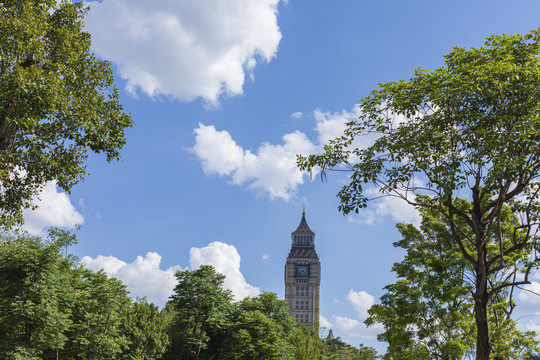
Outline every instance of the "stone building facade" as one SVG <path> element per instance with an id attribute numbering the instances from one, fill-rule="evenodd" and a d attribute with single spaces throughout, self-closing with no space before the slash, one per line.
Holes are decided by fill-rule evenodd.
<path id="1" fill-rule="evenodd" d="M 290 314 L 297 322 L 307 324 L 314 329 L 318 333 L 320 297 L 320 290 L 321 270 L 319 258 L 315 250 L 315 234 L 309 227 L 305 219 L 305 212 L 304 210 L 299 226 L 291 235 L 291 249 L 286 260 L 285 269 L 285 298 L 289 306 Z"/>

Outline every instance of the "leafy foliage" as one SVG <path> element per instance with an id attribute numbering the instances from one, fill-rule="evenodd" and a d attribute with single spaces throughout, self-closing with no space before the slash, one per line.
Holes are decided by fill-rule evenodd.
<path id="1" fill-rule="evenodd" d="M 333 360 L 374 360 L 378 358 L 377 352 L 373 348 L 365 346 L 361 344 L 358 348 L 352 346 L 344 342 L 338 337 L 338 338 L 324 340 L 323 355 L 322 359 Z"/>
<path id="2" fill-rule="evenodd" d="M 180 271 L 175 275 L 179 281 L 171 298 L 161 312 L 171 341 L 163 360 L 196 359 L 272 359 L 278 360 L 299 359 L 358 359 L 365 360 L 377 358 L 373 349 L 362 347 L 358 349 L 341 342 L 335 347 L 328 346 L 307 328 L 290 317 L 287 301 L 278 299 L 275 293 L 264 292 L 257 297 L 249 297 L 237 302 L 233 302 L 230 292 L 222 288 L 224 276 L 220 274 L 211 266 L 203 265 L 199 269 Z"/>
<path id="3" fill-rule="evenodd" d="M 156 307 L 141 300 L 134 303 L 130 300 L 123 284 L 118 279 L 109 279 L 103 271 L 95 272 L 78 266 L 73 256 L 62 257 L 65 248 L 76 241 L 75 236 L 65 231 L 51 228 L 46 242 L 38 237 L 30 237 L 26 235 L 14 235 L 3 237 L 0 247 L 0 359 L 84 359 L 99 360 L 122 359 L 158 359 L 165 350 L 167 335 L 164 330 L 164 323 Z"/>
<path id="4" fill-rule="evenodd" d="M 25 357 L 36 358 L 46 350 L 63 347 L 67 340 L 65 333 L 71 324 L 68 312 L 61 311 L 69 294 L 69 288 L 65 283 L 64 271 L 70 266 L 58 253 L 59 245 L 64 243 L 59 239 L 49 237 L 49 244 L 43 244 L 39 238 L 33 237 L 13 237 L 3 238 L 0 247 L 0 358 L 10 358 Z"/>
<path id="5" fill-rule="evenodd" d="M 445 65 L 433 71 L 418 69 L 411 80 L 381 84 L 380 88 L 361 101 L 361 120 L 349 123 L 343 135 L 326 146 L 324 154 L 298 158 L 299 166 L 306 170 L 319 166 L 324 176 L 330 170 L 350 170 L 349 181 L 338 194 L 341 200 L 340 210 L 346 214 L 368 206 L 366 186 L 372 185 L 379 190 L 379 196 L 394 196 L 418 207 L 430 207 L 446 218 L 452 239 L 459 248 L 460 256 L 467 261 L 474 274 L 473 296 L 476 331 L 476 359 L 488 359 L 494 345 L 490 341 L 488 303 L 518 285 L 528 284 L 531 270 L 538 267 L 540 246 L 536 232 L 540 209 L 538 201 L 540 166 L 540 30 L 524 35 L 494 35 L 488 38 L 484 46 L 468 50 L 458 47 L 445 56 Z M 376 136 L 374 144 L 366 148 L 355 148 L 354 141 L 365 135 Z M 509 208 L 517 217 L 503 229 L 503 213 Z M 429 194 L 435 200 L 428 204 L 415 201 L 418 194 Z M 467 209 L 460 209 L 458 197 L 466 198 L 471 203 Z M 498 285 L 489 284 L 495 277 Z"/>
<path id="6" fill-rule="evenodd" d="M 122 333 L 126 335 L 127 345 L 119 359 L 126 360 L 149 360 L 159 358 L 165 351 L 168 344 L 168 337 L 166 333 L 164 320 L 161 316 L 157 306 L 149 302 L 144 298 L 140 298 L 131 304 L 127 312 L 125 320 L 122 323 Z"/>
<path id="7" fill-rule="evenodd" d="M 83 18 L 87 10 L 82 3 L 65 0 L 9 0 L 0 2 L 0 165 L 0 224 L 8 227 L 22 221 L 21 212 L 22 208 L 31 206 L 30 200 L 47 181 L 56 181 L 58 185 L 67 191 L 85 175 L 85 162 L 88 152 L 105 153 L 108 161 L 119 158 L 119 148 L 125 144 L 124 129 L 132 125 L 131 117 L 124 113 L 118 101 L 119 95 L 113 84 L 112 72 L 108 62 L 100 60 L 90 52 L 90 35 L 83 31 Z"/>
<path id="8" fill-rule="evenodd" d="M 233 311 L 228 317 L 227 325 L 222 333 L 225 340 L 222 349 L 218 358 L 229 359 L 253 359 L 257 358 L 268 359 L 292 359 L 293 349 L 289 341 L 289 337 L 296 327 L 295 322 L 289 315 L 286 301 L 277 299 L 276 293 L 264 293 L 256 297 L 246 298 L 234 305 Z"/>
<path id="9" fill-rule="evenodd" d="M 386 341 L 389 345 L 384 359 L 434 359 L 459 359 L 474 351 L 475 332 L 473 310 L 474 303 L 470 293 L 474 288 L 474 272 L 470 265 L 461 255 L 460 249 L 453 240 L 447 219 L 432 208 L 421 207 L 422 221 L 420 230 L 410 224 L 397 224 L 403 239 L 393 244 L 404 249 L 408 252 L 403 260 L 394 264 L 393 270 L 399 279 L 395 283 L 385 287 L 387 292 L 381 297 L 381 304 L 373 305 L 369 311 L 370 317 L 366 320 L 366 324 L 382 323 L 386 331 L 379 335 L 379 340 Z M 514 305 L 510 294 L 502 294 L 506 296 L 490 299 L 488 310 L 490 318 L 490 336 L 493 346 L 492 354 L 495 358 L 514 359 L 522 359 L 526 350 L 534 349 L 537 343 L 534 332 L 522 332 L 516 329 L 514 321 L 510 318 Z M 508 208 L 504 212 L 502 227 L 511 228 L 506 222 L 516 221 Z M 462 200 L 459 207 L 463 210 L 471 204 Z M 498 281 L 493 278 L 489 280 L 491 287 L 499 285 Z M 433 201 L 426 197 L 416 199 L 426 203 Z"/>
<path id="10" fill-rule="evenodd" d="M 173 359 L 199 359 L 202 351 L 208 346 L 211 333 L 223 326 L 226 316 L 231 305 L 232 297 L 231 292 L 222 288 L 224 276 L 216 272 L 212 266 L 204 265 L 193 271 L 188 270 L 176 272 L 178 283 L 171 298 L 171 303 L 176 313 L 174 326 L 178 336 L 172 340 L 179 349 L 169 356 Z"/>
<path id="11" fill-rule="evenodd" d="M 322 358 L 322 353 L 324 344 L 322 340 L 315 336 L 312 331 L 308 328 L 304 326 L 298 326 L 295 330 L 291 335 L 289 339 L 290 343 L 294 346 L 294 360 L 305 360 L 318 359 Z"/>

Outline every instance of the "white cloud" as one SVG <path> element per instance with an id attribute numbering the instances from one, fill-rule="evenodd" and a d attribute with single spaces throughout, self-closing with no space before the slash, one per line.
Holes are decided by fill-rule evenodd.
<path id="1" fill-rule="evenodd" d="M 280 198 L 288 201 L 295 193 L 297 186 L 304 182 L 304 175 L 296 166 L 296 154 L 302 153 L 307 154 L 316 151 L 316 146 L 310 142 L 306 135 L 298 131 L 283 136 L 283 145 L 274 145 L 267 143 L 261 144 L 256 153 L 244 149 L 235 142 L 227 131 L 217 131 L 214 126 L 207 126 L 200 124 L 195 130 L 195 145 L 192 149 L 202 163 L 204 172 L 208 175 L 215 173 L 221 176 L 229 176 L 233 184 L 241 186 L 246 184 L 259 194 L 267 194 L 271 199 Z"/>
<path id="2" fill-rule="evenodd" d="M 281 36 L 277 22 L 277 7 L 280 0 L 239 0 L 229 1 L 211 0 L 201 1 L 179 0 L 104 0 L 87 2 L 92 9 L 85 19 L 85 27 L 92 35 L 93 48 L 96 53 L 116 64 L 121 77 L 127 80 L 127 89 L 134 93 L 139 90 L 152 97 L 162 95 L 187 101 L 201 97 L 210 103 L 217 104 L 219 96 L 224 93 L 231 96 L 241 94 L 246 71 L 253 80 L 253 70 L 258 61 L 269 61 L 276 55 Z"/>
<path id="3" fill-rule="evenodd" d="M 88 268 L 97 271 L 102 269 L 111 277 L 116 277 L 124 283 L 133 298 L 138 297 L 146 296 L 148 300 L 162 307 L 172 293 L 177 281 L 174 275 L 178 270 L 182 270 L 180 266 L 174 266 L 164 270 L 160 270 L 161 256 L 154 252 L 148 252 L 145 257 L 139 256 L 131 263 L 127 263 L 113 256 L 105 256 L 99 255 L 94 259 L 88 256 L 82 257 L 81 262 Z"/>
<path id="4" fill-rule="evenodd" d="M 88 256 L 84 256 L 81 260 L 81 263 L 85 265 L 87 268 L 95 271 L 99 271 L 101 269 L 110 276 L 115 276 L 119 269 L 128 265 L 127 263 L 113 256 L 105 256 L 99 255 L 94 259 Z"/>
<path id="5" fill-rule="evenodd" d="M 44 228 L 52 226 L 72 229 L 84 223 L 84 218 L 75 208 L 72 204 L 67 194 L 63 192 L 57 192 L 56 182 L 47 182 L 38 196 L 33 199 L 33 203 L 39 207 L 33 210 L 29 209 L 22 210 L 25 222 L 22 228 L 31 233 L 36 235 L 42 233 Z"/>
<path id="6" fill-rule="evenodd" d="M 374 296 L 364 291 L 355 291 L 351 289 L 346 297 L 347 301 L 351 304 L 354 310 L 358 313 L 359 317 L 355 319 L 343 316 L 333 315 L 335 328 L 344 333 L 349 337 L 356 338 L 371 339 L 369 340 L 375 339 L 377 335 L 383 329 L 382 325 L 378 324 L 368 327 L 363 322 L 368 316 L 368 310 L 375 302 Z M 342 302 L 338 300 L 335 302 Z M 331 327 L 333 325 L 329 323 Z"/>
<path id="7" fill-rule="evenodd" d="M 378 333 L 380 333 L 383 328 L 382 325 L 378 324 L 370 327 L 368 327 L 364 324 L 356 319 L 352 319 L 347 317 L 338 316 L 334 316 L 334 320 L 336 325 L 336 328 L 343 332 L 350 337 L 368 339 L 375 339 Z"/>
<path id="8" fill-rule="evenodd" d="M 224 288 L 231 290 L 237 301 L 248 296 L 255 296 L 260 294 L 260 289 L 247 283 L 240 270 L 240 266 L 241 258 L 237 250 L 233 245 L 229 245 L 221 242 L 211 242 L 208 246 L 201 248 L 190 248 L 190 266 L 192 270 L 199 268 L 202 265 L 212 265 L 220 273 L 226 276 L 224 283 Z"/>
<path id="9" fill-rule="evenodd" d="M 521 302 L 525 304 L 530 305 L 540 306 L 540 283 L 538 282 L 532 281 L 531 284 L 522 286 L 526 290 L 521 290 L 518 296 L 518 298 Z"/>
<path id="10" fill-rule="evenodd" d="M 529 322 L 525 325 L 525 329 L 528 331 L 535 331 L 537 335 L 540 335 L 540 323 Z M 540 316 L 540 314 L 537 315 Z M 538 339 L 538 336 L 537 337 Z"/>
<path id="11" fill-rule="evenodd" d="M 263 260 L 268 260 L 270 257 L 271 256 L 267 254 L 263 254 L 262 257 Z"/>
<path id="12" fill-rule="evenodd" d="M 191 150 L 195 153 L 201 162 L 206 175 L 214 174 L 229 177 L 232 184 L 242 186 L 246 185 L 258 194 L 268 195 L 271 199 L 280 198 L 284 200 L 288 200 L 295 195 L 298 186 L 304 183 L 304 174 L 299 171 L 296 166 L 296 154 L 308 154 L 321 153 L 324 144 L 343 134 L 347 123 L 358 119 L 361 115 L 360 108 L 356 105 L 352 110 L 333 113 L 315 110 L 314 114 L 318 136 L 318 144 L 310 141 L 304 133 L 297 131 L 283 136 L 283 145 L 261 144 L 256 153 L 246 150 L 239 146 L 227 131 L 217 131 L 214 126 L 199 125 L 195 130 L 195 145 Z M 420 224 L 420 216 L 416 209 L 401 199 L 394 197 L 385 197 L 371 203 L 369 208 L 362 210 L 359 215 L 350 216 L 348 221 L 366 224 L 374 224 L 379 220 L 389 217 L 396 222 L 412 223 L 416 225 Z M 379 135 L 371 134 L 367 136 L 356 138 L 351 147 L 365 148 L 373 144 Z M 376 189 L 368 189 L 367 194 L 375 197 L 379 195 Z M 403 116 L 397 116 L 393 119 L 396 124 L 406 121 Z M 290 117 L 295 117 L 302 113 L 293 113 Z M 319 170 L 313 169 L 311 177 Z"/>
<path id="13" fill-rule="evenodd" d="M 298 119 L 302 117 L 303 115 L 303 113 L 301 112 L 295 112 L 291 114 L 290 117 L 296 119 Z"/>
<path id="14" fill-rule="evenodd" d="M 358 214 L 350 215 L 348 218 L 349 222 L 371 225 L 376 224 L 377 222 L 389 217 L 395 222 L 404 223 L 411 223 L 418 227 L 421 221 L 421 217 L 419 213 L 416 209 L 401 198 L 390 196 L 386 196 L 371 202 L 368 207 L 360 210 Z M 365 193 L 369 194 L 369 190 Z"/>
<path id="15" fill-rule="evenodd" d="M 325 317 L 321 315 L 320 314 L 319 321 L 320 326 L 326 328 L 328 331 L 328 329 L 332 329 L 333 327 L 332 323 Z"/>
<path id="16" fill-rule="evenodd" d="M 329 112 L 324 112 L 318 109 L 314 113 L 316 121 L 316 130 L 318 133 L 318 138 L 319 144 L 324 145 L 329 143 L 329 141 L 334 139 L 339 136 L 343 135 L 344 131 L 346 128 L 346 123 L 357 120 L 360 115 L 359 107 L 354 107 L 352 111 L 341 110 L 342 112 L 331 113 Z"/>
<path id="17" fill-rule="evenodd" d="M 352 288 L 347 296 L 347 300 L 351 303 L 354 309 L 359 315 L 362 320 L 364 320 L 367 318 L 369 309 L 375 302 L 374 296 L 364 291 L 355 292 Z"/>
<path id="18" fill-rule="evenodd" d="M 149 300 L 162 308 L 172 293 L 177 283 L 175 273 L 183 268 L 179 266 L 173 266 L 163 271 L 160 267 L 162 257 L 154 252 L 148 252 L 145 257 L 139 256 L 132 262 L 128 263 L 113 256 L 105 256 L 99 255 L 95 258 L 84 256 L 81 261 L 86 267 L 95 271 L 103 269 L 108 276 L 117 278 L 124 283 L 133 298 L 145 296 Z M 218 272 L 226 276 L 223 287 L 232 291 L 237 300 L 241 299 L 247 296 L 255 296 L 260 293 L 260 289 L 247 283 L 240 270 L 240 264 L 241 258 L 234 246 L 219 242 L 214 242 L 205 247 L 190 249 L 190 264 L 192 271 L 204 264 L 214 266 Z"/>

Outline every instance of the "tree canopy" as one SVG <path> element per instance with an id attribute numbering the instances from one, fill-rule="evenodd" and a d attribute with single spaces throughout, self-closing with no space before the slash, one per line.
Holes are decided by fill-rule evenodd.
<path id="1" fill-rule="evenodd" d="M 145 298 L 133 300 L 129 298 L 124 284 L 117 279 L 108 277 L 103 271 L 92 271 L 80 265 L 77 258 L 68 254 L 67 248 L 76 241 L 75 235 L 64 230 L 50 229 L 47 238 L 34 237 L 23 234 L 0 235 L 0 358 L 10 360 L 26 359 L 155 360 L 204 359 L 322 359 L 376 359 L 375 350 L 365 347 L 355 348 L 339 340 L 323 341 L 307 327 L 290 317 L 286 300 L 278 299 L 276 294 L 266 292 L 234 302 L 230 292 L 222 287 L 224 277 L 211 266 L 203 265 L 199 269 L 179 271 L 176 275 L 178 282 L 171 299 L 161 311 L 153 304 L 148 303 Z"/>
<path id="2" fill-rule="evenodd" d="M 75 236 L 66 231 L 51 229 L 46 239 L 21 235 L 3 236 L 0 246 L 0 359 L 90 359 L 99 360 L 122 359 L 159 359 L 167 346 L 167 335 L 164 329 L 164 321 L 156 307 L 141 299 L 135 302 L 129 298 L 124 284 L 114 278 L 108 278 L 103 271 L 95 272 L 81 267 L 73 256 L 62 257 L 64 249 L 75 241 Z"/>
<path id="3" fill-rule="evenodd" d="M 82 2 L 72 2 L 68 0 L 7 0 L 0 2 L 0 213 L 0 224 L 8 227 L 22 221 L 21 209 L 32 205 L 31 200 L 48 181 L 53 181 L 67 192 L 86 174 L 85 163 L 89 151 L 105 154 L 108 161 L 119 158 L 119 150 L 125 144 L 124 129 L 132 125 L 131 117 L 124 113 L 108 62 L 99 59 L 90 52 L 91 35 L 83 31 L 83 19 L 87 9 Z"/>
<path id="4" fill-rule="evenodd" d="M 299 165 L 304 171 L 319 166 L 325 176 L 330 170 L 350 170 L 348 182 L 339 193 L 341 211 L 346 214 L 366 207 L 370 199 L 366 190 L 371 187 L 378 189 L 378 196 L 395 196 L 415 206 L 432 208 L 447 219 L 452 239 L 459 248 L 460 254 L 470 265 L 474 273 L 472 293 L 476 328 L 476 359 L 488 359 L 492 350 L 487 312 L 489 300 L 507 289 L 529 283 L 530 271 L 538 266 L 540 246 L 536 232 L 539 215 L 538 201 L 540 166 L 540 30 L 535 30 L 525 35 L 494 35 L 488 38 L 483 47 L 468 49 L 456 46 L 445 58 L 444 66 L 432 71 L 417 68 L 412 79 L 383 84 L 360 102 L 361 118 L 349 124 L 343 135 L 326 146 L 324 154 L 298 158 Z M 501 218 L 506 205 L 516 216 L 516 221 L 504 229 Z M 355 140 L 368 135 L 376 138 L 370 147 L 355 148 Z M 416 201 L 416 194 L 430 195 L 434 201 L 427 204 Z M 458 207 L 460 197 L 471 202 L 466 209 Z M 494 276 L 499 280 L 498 285 L 490 288 L 490 281 Z"/>
<path id="5" fill-rule="evenodd" d="M 385 331 L 378 336 L 379 340 L 387 342 L 388 346 L 384 359 L 462 359 L 466 355 L 474 353 L 475 332 L 471 291 L 474 287 L 474 273 L 469 263 L 461 255 L 459 247 L 452 239 L 447 219 L 429 206 L 420 209 L 422 218 L 420 229 L 411 224 L 397 224 L 402 239 L 393 244 L 407 251 L 403 260 L 395 263 L 393 269 L 398 279 L 395 283 L 385 286 L 386 293 L 381 297 L 381 303 L 372 306 L 369 310 L 370 317 L 365 321 L 369 326 L 378 323 L 383 324 Z M 535 332 L 520 332 L 511 316 L 514 306 L 512 292 L 505 292 L 489 300 L 488 309 L 493 359 L 523 359 L 528 351 L 534 350 L 538 342 L 534 338 Z M 506 207 L 502 219 L 504 228 L 509 228 L 507 223 L 513 221 L 513 214 Z M 494 278 L 490 278 L 490 287 L 497 286 L 499 282 Z M 462 199 L 460 207 L 465 208 L 469 204 Z M 425 197 L 421 201 L 433 201 Z"/>

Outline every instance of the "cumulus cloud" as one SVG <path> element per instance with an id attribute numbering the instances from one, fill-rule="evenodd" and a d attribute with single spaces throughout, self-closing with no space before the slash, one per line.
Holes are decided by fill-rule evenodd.
<path id="1" fill-rule="evenodd" d="M 221 242 L 211 242 L 207 247 L 197 248 L 194 247 L 190 249 L 190 266 L 192 270 L 199 268 L 202 265 L 212 265 L 220 273 L 226 276 L 224 283 L 224 288 L 231 290 L 236 300 L 240 300 L 248 296 L 255 296 L 260 294 L 260 289 L 248 284 L 240 270 L 240 266 L 241 258 L 237 250 L 233 245 L 229 245 Z"/>
<path id="2" fill-rule="evenodd" d="M 368 316 L 368 310 L 375 302 L 374 296 L 364 291 L 355 291 L 351 289 L 346 298 L 347 301 L 358 314 L 358 318 L 353 318 L 337 315 L 333 315 L 333 323 L 336 329 L 341 332 L 352 338 L 375 339 L 377 334 L 383 329 L 382 325 L 378 324 L 368 327 L 363 322 Z M 332 324 L 325 319 L 331 328 Z"/>
<path id="3" fill-rule="evenodd" d="M 217 131 L 215 127 L 201 124 L 194 130 L 195 136 L 195 145 L 191 149 L 201 162 L 206 175 L 216 174 L 221 176 L 230 178 L 230 182 L 235 185 L 249 187 L 259 195 L 267 195 L 271 199 L 279 198 L 287 201 L 294 196 L 299 185 L 303 184 L 305 175 L 296 168 L 296 154 L 311 154 L 321 152 L 324 145 L 333 139 L 343 134 L 346 127 L 346 123 L 357 119 L 361 116 L 360 109 L 356 106 L 351 110 L 332 113 L 315 110 L 314 115 L 316 122 L 317 141 L 313 142 L 303 133 L 299 131 L 283 135 L 283 145 L 274 145 L 267 143 L 261 144 L 255 153 L 241 147 L 226 130 Z M 402 200 L 394 197 L 385 197 L 373 202 L 368 209 L 361 210 L 361 214 L 349 217 L 349 221 L 365 224 L 374 224 L 379 220 L 389 217 L 395 222 L 409 222 L 419 226 L 420 220 L 419 212 Z M 376 133 L 364 137 L 360 137 L 350 146 L 362 148 L 372 145 L 377 137 Z M 399 123 L 406 120 L 402 117 L 396 117 L 394 122 Z M 378 196 L 376 189 L 369 190 L 372 196 Z M 291 117 L 300 116 L 301 113 L 293 113 Z M 318 169 L 314 169 L 310 176 L 315 174 Z"/>
<path id="4" fill-rule="evenodd" d="M 297 169 L 296 162 L 296 154 L 302 153 L 307 154 L 315 151 L 316 147 L 304 134 L 298 131 L 284 135 L 282 145 L 274 145 L 267 143 L 261 144 L 255 154 L 244 149 L 235 142 L 227 131 L 217 131 L 214 126 L 207 126 L 200 124 L 195 130 L 195 144 L 192 150 L 201 161 L 205 175 L 216 174 L 230 177 L 231 183 L 239 186 L 246 185 L 257 193 L 268 195 L 271 199 L 280 198 L 288 201 L 294 194 L 298 185 L 304 183 L 304 174 Z"/>
<path id="5" fill-rule="evenodd" d="M 368 311 L 371 306 L 376 302 L 374 296 L 364 291 L 355 292 L 352 288 L 347 296 L 347 300 L 350 302 L 354 309 L 359 315 L 362 320 L 366 319 L 368 315 Z"/>
<path id="6" fill-rule="evenodd" d="M 47 182 L 41 192 L 33 199 L 33 203 L 38 206 L 35 210 L 27 209 L 23 210 L 24 221 L 23 229 L 33 234 L 41 234 L 44 228 L 52 226 L 72 229 L 84 223 L 84 218 L 75 208 L 72 204 L 68 196 L 65 192 L 58 192 L 57 187 L 55 182 Z"/>
<path id="7" fill-rule="evenodd" d="M 87 256 L 83 257 L 81 261 L 86 267 L 95 271 L 103 269 L 108 276 L 117 278 L 124 283 L 133 298 L 146 296 L 147 300 L 161 307 L 165 304 L 171 294 L 177 282 L 174 275 L 178 270 L 182 270 L 180 266 L 174 266 L 164 270 L 160 269 L 161 256 L 154 252 L 148 252 L 145 257 L 139 256 L 131 263 L 127 263 L 113 256 L 105 256 L 99 255 L 94 259 Z"/>
<path id="8" fill-rule="evenodd" d="M 354 107 L 351 111 L 341 110 L 343 111 L 334 113 L 328 112 L 324 112 L 318 109 L 313 113 L 316 120 L 316 130 L 318 134 L 318 140 L 320 145 L 328 144 L 330 140 L 332 140 L 343 134 L 346 127 L 346 123 L 357 120 L 360 115 L 359 107 Z"/>
<path id="9" fill-rule="evenodd" d="M 153 97 L 162 95 L 186 101 L 191 101 L 200 97 L 211 103 L 216 104 L 220 95 L 224 93 L 231 96 L 241 94 L 246 73 L 253 79 L 253 71 L 258 61 L 269 61 L 275 56 L 282 36 L 277 23 L 277 7 L 280 0 L 245 0 L 225 1 L 213 0 L 199 1 L 179 0 L 175 1 L 161 0 L 103 0 L 86 2 L 92 9 L 85 19 L 85 27 L 92 35 L 93 50 L 99 55 L 115 63 L 120 76 L 127 80 L 127 90 L 134 93 L 139 91 Z"/>
<path id="10" fill-rule="evenodd" d="M 116 277 L 124 283 L 133 298 L 145 296 L 150 301 L 161 307 L 167 302 L 173 291 L 177 281 L 174 275 L 178 271 L 183 269 L 179 266 L 173 266 L 163 270 L 160 267 L 162 257 L 154 252 L 148 252 L 145 257 L 139 256 L 131 263 L 126 262 L 113 256 L 105 256 L 99 255 L 95 258 L 85 256 L 81 259 L 81 263 L 88 268 L 96 271 L 103 269 L 109 277 Z M 247 296 L 255 296 L 260 293 L 260 289 L 247 283 L 240 270 L 240 264 L 241 258 L 234 246 L 219 242 L 214 242 L 205 247 L 199 248 L 194 247 L 190 249 L 190 264 L 192 271 L 204 264 L 214 266 L 218 272 L 226 276 L 223 288 L 230 289 L 238 301 Z"/>
<path id="11" fill-rule="evenodd" d="M 380 333 L 383 328 L 382 325 L 378 324 L 370 327 L 368 327 L 363 323 L 356 319 L 352 319 L 347 317 L 339 316 L 334 316 L 334 320 L 336 325 L 336 328 L 348 335 L 350 337 L 360 338 L 367 339 L 376 339 L 377 334 Z"/>

